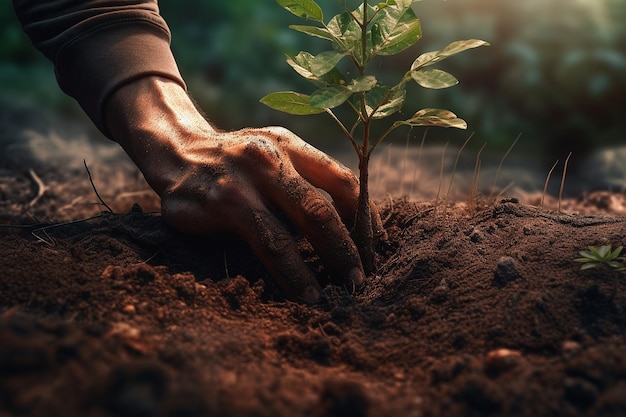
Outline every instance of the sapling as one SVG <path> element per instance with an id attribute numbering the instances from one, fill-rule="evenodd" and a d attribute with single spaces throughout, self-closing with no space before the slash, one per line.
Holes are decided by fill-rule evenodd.
<path id="1" fill-rule="evenodd" d="M 626 256 L 620 256 L 624 247 L 622 245 L 612 250 L 612 245 L 595 246 L 588 246 L 588 250 L 579 251 L 580 257 L 575 259 L 576 262 L 582 263 L 581 270 L 585 270 L 601 266 L 607 267 L 615 271 L 626 272 Z"/>
<path id="2" fill-rule="evenodd" d="M 474 39 L 453 42 L 440 50 L 423 53 L 413 62 L 410 68 L 394 86 L 383 85 L 367 68 L 375 57 L 395 55 L 415 44 L 421 37 L 421 25 L 412 8 L 413 0 L 388 0 L 371 5 L 365 0 L 355 10 L 350 10 L 346 1 L 338 0 L 344 11 L 325 22 L 322 9 L 314 0 L 277 0 L 280 6 L 297 16 L 315 23 L 315 25 L 290 25 L 292 29 L 330 42 L 333 49 L 316 55 L 303 51 L 294 56 L 286 56 L 287 62 L 297 73 L 314 84 L 317 89 L 310 95 L 292 91 L 272 93 L 262 98 L 261 102 L 274 109 L 297 115 L 310 115 L 326 112 L 337 123 L 344 135 L 348 138 L 358 157 L 360 187 L 357 212 L 352 236 L 359 249 L 364 268 L 369 275 L 375 270 L 374 239 L 369 202 L 368 179 L 368 169 L 370 157 L 374 149 L 396 129 L 402 126 L 439 126 L 466 129 L 467 123 L 448 110 L 427 108 L 418 111 L 408 118 L 395 121 L 379 137 L 372 137 L 372 123 L 398 113 L 404 105 L 407 83 L 414 81 L 420 86 L 431 89 L 440 89 L 457 85 L 458 81 L 454 76 L 443 70 L 432 68 L 434 64 L 468 49 L 489 45 L 485 41 Z M 355 120 L 344 124 L 332 109 L 345 104 L 355 112 Z M 339 65 L 344 58 L 350 60 L 356 69 L 354 76 L 348 77 L 348 72 L 342 72 Z"/>

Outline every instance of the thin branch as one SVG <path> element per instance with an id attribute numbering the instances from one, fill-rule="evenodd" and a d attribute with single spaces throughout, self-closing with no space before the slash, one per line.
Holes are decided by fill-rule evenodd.
<path id="1" fill-rule="evenodd" d="M 83 160 L 84 164 L 84 166 L 88 174 L 89 178 L 89 180 L 95 193 L 101 204 L 101 205 L 105 206 L 110 213 L 113 213 L 113 211 L 104 201 L 99 194 L 95 185 L 93 181 L 92 176 L 88 167 L 85 160 Z"/>
<path id="2" fill-rule="evenodd" d="M 330 109 L 326 108 L 325 110 L 337 124 L 338 124 L 342 131 L 350 141 L 353 147 L 359 156 L 360 157 L 361 157 L 362 153 L 358 145 L 354 139 L 352 135 L 346 128 L 343 124 Z"/>
<path id="3" fill-rule="evenodd" d="M 392 132 L 397 128 L 403 124 L 399 124 L 395 123 L 385 131 L 373 144 L 368 151 L 370 155 L 377 146 Z"/>
<path id="4" fill-rule="evenodd" d="M 355 133 L 355 132 L 358 127 L 362 122 L 361 118 L 359 116 L 357 119 L 350 130 L 350 134 L 353 138 Z"/>

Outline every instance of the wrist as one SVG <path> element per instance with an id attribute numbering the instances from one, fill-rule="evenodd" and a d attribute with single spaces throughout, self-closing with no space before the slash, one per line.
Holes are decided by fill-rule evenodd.
<path id="1" fill-rule="evenodd" d="M 150 186 L 160 195 L 184 169 L 191 148 L 200 140 L 204 142 L 217 134 L 217 130 L 211 126 L 200 113 L 187 93 L 181 85 L 169 79 L 155 76 L 139 79 L 122 87 L 113 94 L 105 105 L 105 122 L 113 139 L 118 142 L 143 173 Z"/>

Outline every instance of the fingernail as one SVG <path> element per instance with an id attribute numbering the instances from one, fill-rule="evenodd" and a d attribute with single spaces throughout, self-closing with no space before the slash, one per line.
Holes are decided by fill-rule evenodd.
<path id="1" fill-rule="evenodd" d="M 364 283 L 365 281 L 365 277 L 363 272 L 359 267 L 355 267 L 355 268 L 351 270 L 348 276 L 349 279 L 356 289 L 360 288 Z"/>
<path id="2" fill-rule="evenodd" d="M 312 286 L 308 286 L 301 295 L 301 297 L 305 303 L 315 303 L 319 298 L 320 294 L 319 290 L 316 287 Z"/>

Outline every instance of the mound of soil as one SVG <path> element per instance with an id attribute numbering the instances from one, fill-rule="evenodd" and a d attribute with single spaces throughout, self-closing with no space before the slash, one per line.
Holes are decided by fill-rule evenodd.
<path id="1" fill-rule="evenodd" d="M 351 295 L 341 287 L 327 286 L 318 304 L 309 306 L 286 301 L 244 243 L 233 237 L 191 238 L 169 229 L 155 212 L 159 204 L 142 183 L 130 191 L 115 181 L 125 165 L 96 169 L 105 201 L 122 191 L 143 207 L 112 204 L 115 214 L 85 202 L 96 201 L 82 167 L 65 169 L 30 164 L 3 164 L 0 212 L 0 415 L 5 416 L 473 416 L 626 416 L 626 275 L 604 269 L 583 270 L 572 260 L 589 245 L 626 244 L 626 217 L 613 214 L 568 214 L 534 207 L 508 197 L 473 207 L 393 200 L 381 204 L 389 241 L 379 245 L 380 269 L 360 294 Z M 571 210 L 624 196 L 605 194 L 566 207 Z M 302 249 L 313 269 L 324 272 L 303 240 Z M 121 175 L 131 183 L 137 174 Z"/>

